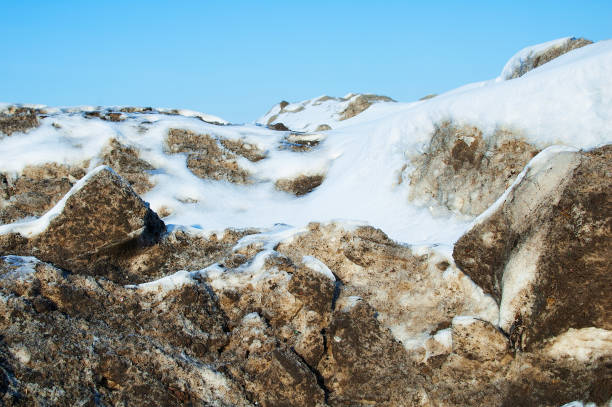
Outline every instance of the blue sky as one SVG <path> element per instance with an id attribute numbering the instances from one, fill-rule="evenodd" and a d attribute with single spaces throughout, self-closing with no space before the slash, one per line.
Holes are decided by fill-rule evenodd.
<path id="1" fill-rule="evenodd" d="M 123 2 L 15 1 L 2 0 L 0 8 L 0 35 L 2 39 L 0 62 L 0 101 L 57 105 L 127 105 L 187 108 L 217 115 L 233 122 L 252 122 L 280 100 L 297 101 L 321 95 L 342 96 L 349 92 L 366 92 L 388 95 L 400 101 L 411 101 L 430 93 L 439 93 L 467 83 L 496 77 L 511 54 L 526 46 L 566 36 L 583 36 L 596 41 L 612 38 L 612 1 L 499 1 L 378 2 L 370 1 L 180 1 L 127 1 Z"/>

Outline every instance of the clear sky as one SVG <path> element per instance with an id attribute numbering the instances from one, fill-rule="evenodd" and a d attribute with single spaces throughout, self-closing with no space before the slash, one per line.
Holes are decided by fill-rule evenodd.
<path id="1" fill-rule="evenodd" d="M 612 1 L 439 1 L 421 2 L 399 1 L 193 1 L 18 1 L 0 0 L 0 101 L 57 105 L 126 105 L 186 108 L 217 115 L 233 122 L 252 122 L 280 100 L 298 101 L 322 95 L 342 96 L 349 92 L 364 92 L 388 95 L 400 101 L 412 101 L 430 93 L 439 93 L 467 83 L 496 77 L 511 54 L 526 46 L 566 36 L 582 36 L 596 41 L 612 38 Z"/>

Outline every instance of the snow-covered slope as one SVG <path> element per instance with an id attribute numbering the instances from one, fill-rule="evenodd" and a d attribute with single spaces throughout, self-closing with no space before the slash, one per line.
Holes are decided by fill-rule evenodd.
<path id="1" fill-rule="evenodd" d="M 472 218 L 458 216 L 415 204 L 408 199 L 413 160 L 427 149 L 436 125 L 446 120 L 478 127 L 487 141 L 499 128 L 509 130 L 518 138 L 540 149 L 556 144 L 586 149 L 612 142 L 612 41 L 604 41 L 569 52 L 513 81 L 490 80 L 465 86 L 432 99 L 410 103 L 375 103 L 354 117 L 340 122 L 339 116 L 357 95 L 342 99 L 316 99 L 283 107 L 277 106 L 258 122 L 267 123 L 273 115 L 292 129 L 309 131 L 323 122 L 334 128 L 316 136 L 305 151 L 295 151 L 288 132 L 270 130 L 260 125 L 217 125 L 208 122 L 224 123 L 221 119 L 201 114 L 170 114 L 157 110 L 121 111 L 118 121 L 104 120 L 84 114 L 92 109 L 45 109 L 39 126 L 28 131 L 0 137 L 0 171 L 10 178 L 18 176 L 25 167 L 52 162 L 75 165 L 86 162 L 90 170 L 101 163 L 101 155 L 112 139 L 137 151 L 140 159 L 151 165 L 146 172 L 153 187 L 142 195 L 154 210 L 166 215 L 165 222 L 216 230 L 232 227 L 270 227 L 280 222 L 300 227 L 311 221 L 350 219 L 380 227 L 393 238 L 407 243 L 440 243 L 450 245 L 464 232 Z M 169 152 L 167 142 L 170 129 L 183 129 L 194 134 L 208 134 L 217 144 L 235 142 L 257 150 L 266 158 L 248 159 L 239 154 L 231 162 L 246 174 L 242 183 L 196 176 L 187 165 L 197 157 L 184 150 Z M 322 184 L 300 198 L 277 189 L 279 180 L 295 179 L 301 176 L 323 177 Z"/>

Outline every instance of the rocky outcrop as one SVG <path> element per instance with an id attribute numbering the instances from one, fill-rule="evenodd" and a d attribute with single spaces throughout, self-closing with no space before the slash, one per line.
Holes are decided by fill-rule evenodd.
<path id="1" fill-rule="evenodd" d="M 607 260 L 612 254 L 612 207 L 610 203 L 612 149 L 607 146 L 588 152 L 546 150 L 534 159 L 515 183 L 486 215 L 478 219 L 470 231 L 460 238 L 455 247 L 453 256 L 459 267 L 487 292 L 494 296 L 500 305 L 500 327 L 509 335 L 514 347 L 520 349 L 531 349 L 546 340 L 572 329 L 594 327 L 612 330 L 612 319 L 609 312 L 612 303 L 607 292 L 610 285 L 610 268 Z"/>
<path id="2" fill-rule="evenodd" d="M 0 257 L 0 329 L 3 333 L 0 343 L 0 382 L 4 384 L 0 396 L 4 405 L 35 405 L 43 402 L 58 405 L 72 405 L 80 403 L 96 403 L 108 405 L 170 405 L 199 404 L 223 406 L 252 405 L 237 384 L 209 365 L 228 342 L 223 314 L 219 313 L 214 299 L 202 284 L 182 287 L 162 295 L 145 294 L 114 284 L 108 280 L 63 272 L 49 265 L 30 258 Z"/>
<path id="3" fill-rule="evenodd" d="M 493 134 L 487 137 L 476 127 L 456 124 L 448 120 L 436 125 L 430 142 L 424 154 L 412 158 L 410 174 L 408 176 L 410 184 L 410 199 L 423 204 L 439 206 L 460 214 L 475 216 L 483 212 L 509 187 L 526 164 L 539 150 L 510 130 L 499 129 Z"/>
<path id="4" fill-rule="evenodd" d="M 26 132 L 31 129 L 38 127 L 40 110 L 26 107 L 14 106 L 10 106 L 6 111 L 0 112 L 0 139 L 3 134 L 10 137 L 13 133 Z"/>
<path id="5" fill-rule="evenodd" d="M 223 180 L 239 184 L 246 184 L 252 182 L 248 171 L 239 166 L 237 159 L 240 156 L 254 162 L 265 158 L 265 153 L 259 150 L 254 145 L 240 141 L 221 139 L 217 139 L 205 134 L 197 134 L 188 130 L 178 129 L 170 129 L 166 142 L 166 148 L 168 153 L 187 153 L 187 167 L 197 176 L 204 179 Z"/>
<path id="6" fill-rule="evenodd" d="M 386 96 L 375 95 L 369 94 L 360 94 L 355 97 L 351 98 L 351 101 L 348 105 L 340 114 L 339 120 L 346 120 L 355 116 L 361 113 L 370 107 L 373 103 L 378 102 L 394 102 L 394 100 Z"/>
<path id="7" fill-rule="evenodd" d="M 323 175 L 301 175 L 295 178 L 280 179 L 275 182 L 276 189 L 290 193 L 297 196 L 302 196 L 311 192 L 323 183 L 325 176 Z"/>
<path id="8" fill-rule="evenodd" d="M 249 235 L 226 251 L 222 260 L 199 271 L 182 271 L 145 284 L 124 286 L 102 277 L 63 271 L 33 258 L 7 256 L 0 259 L 0 383 L 5 383 L 0 396 L 6 405 L 28 405 L 44 399 L 61 405 L 97 399 L 99 403 L 243 405 L 283 406 L 408 405 L 528 405 L 557 406 L 577 398 L 603 403 L 610 397 L 610 336 L 606 330 L 573 330 L 536 349 L 521 351 L 494 323 L 481 318 L 497 308 L 445 256 L 429 248 L 410 248 L 397 245 L 376 229 L 313 224 L 308 229 L 289 236 L 281 234 L 277 244 L 269 233 Z M 583 349 L 577 357 L 575 346 L 580 343 Z M 403 331 L 394 327 L 404 321 Z"/>

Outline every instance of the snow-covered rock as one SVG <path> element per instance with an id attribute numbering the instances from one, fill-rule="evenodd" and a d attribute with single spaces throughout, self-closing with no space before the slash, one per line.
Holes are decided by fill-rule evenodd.
<path id="1" fill-rule="evenodd" d="M 282 102 L 276 105 L 267 113 L 255 122 L 261 125 L 270 126 L 278 130 L 287 130 L 303 132 L 316 132 L 330 130 L 346 124 L 340 123 L 361 113 L 376 103 L 389 103 L 395 101 L 389 97 L 369 94 L 350 94 L 342 97 L 321 96 L 317 98 L 294 103 Z"/>
<path id="2" fill-rule="evenodd" d="M 527 47 L 521 50 L 508 60 L 502 71 L 500 78 L 504 80 L 514 79 L 522 76 L 528 72 L 566 53 L 593 43 L 592 41 L 583 38 L 567 37 Z"/>

